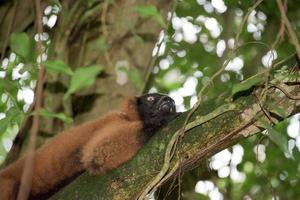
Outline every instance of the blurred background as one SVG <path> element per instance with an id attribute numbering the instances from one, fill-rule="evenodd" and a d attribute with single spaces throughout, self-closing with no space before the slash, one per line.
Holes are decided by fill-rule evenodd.
<path id="1" fill-rule="evenodd" d="M 33 6 L 30 0 L 0 1 L 0 163 L 7 164 L 18 158 L 26 148 L 29 130 L 31 126 L 32 107 L 38 71 L 36 65 L 37 61 L 44 63 L 46 74 L 43 101 L 42 119 L 38 137 L 38 145 L 42 144 L 57 133 L 73 125 L 95 118 L 108 111 L 117 108 L 120 100 L 126 96 L 155 92 L 167 93 L 175 100 L 177 111 L 182 112 L 189 110 L 198 100 L 198 94 L 201 89 L 220 68 L 225 67 L 224 71 L 214 80 L 213 84 L 202 97 L 202 101 L 221 104 L 232 96 L 232 88 L 244 80 L 272 67 L 275 63 L 284 62 L 283 71 L 296 63 L 295 48 L 283 24 L 278 1 L 222 0 L 148 1 L 150 2 L 109 0 L 105 1 L 90 0 L 86 1 L 42 1 L 44 33 L 37 34 Z M 300 161 L 300 113 L 285 119 L 275 128 L 281 135 L 275 141 L 267 137 L 265 133 L 254 135 L 218 153 L 196 168 L 185 173 L 180 182 L 180 186 L 166 183 L 157 193 L 153 199 L 174 199 L 179 196 L 185 200 L 200 199 L 220 200 L 225 199 L 300 199 L 299 183 Z M 296 0 L 282 0 L 280 5 L 284 10 L 297 37 L 300 38 L 300 2 Z M 44 46 L 42 54 L 37 55 L 35 50 L 37 41 L 42 41 Z M 298 78 L 299 66 L 295 66 L 291 79 Z"/>

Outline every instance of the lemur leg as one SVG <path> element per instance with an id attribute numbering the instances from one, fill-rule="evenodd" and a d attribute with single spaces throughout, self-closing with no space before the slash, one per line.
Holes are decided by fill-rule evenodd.
<path id="1" fill-rule="evenodd" d="M 1 178 L 3 180 L 0 180 L 2 182 L 0 186 L 0 199 L 3 200 L 15 200 L 18 192 L 18 182 L 15 181 L 17 180 L 11 179 L 5 179 L 5 180 Z"/>
<path id="2" fill-rule="evenodd" d="M 132 122 L 123 120 L 125 121 L 123 123 L 113 124 L 105 130 L 101 131 L 98 135 L 96 134 L 84 147 L 82 151 L 82 161 L 84 165 L 87 170 L 93 173 L 98 173 L 103 174 L 107 171 L 118 167 L 122 164 L 131 159 L 137 152 L 141 148 L 142 144 L 140 138 L 142 135 L 142 124 L 140 121 L 136 121 Z"/>

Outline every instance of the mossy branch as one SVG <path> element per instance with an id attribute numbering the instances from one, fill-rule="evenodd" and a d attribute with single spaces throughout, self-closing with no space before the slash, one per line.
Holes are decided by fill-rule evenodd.
<path id="1" fill-rule="evenodd" d="M 217 106 L 210 102 L 203 103 L 194 114 L 191 119 L 194 127 L 188 130 L 177 147 L 175 155 L 169 164 L 165 175 L 157 184 L 151 185 L 153 181 L 161 171 L 164 164 L 165 151 L 172 137 L 180 128 L 184 122 L 187 113 L 183 113 L 165 128 L 158 132 L 132 160 L 119 168 L 114 170 L 103 176 L 92 175 L 85 173 L 78 178 L 51 198 L 52 200 L 61 199 L 67 200 L 68 199 L 118 199 L 127 200 L 137 199 L 149 185 L 154 189 L 168 179 L 178 173 L 178 169 L 183 170 L 187 170 L 196 167 L 202 161 L 219 151 L 226 148 L 242 139 L 259 132 L 259 126 L 258 119 L 267 118 L 261 109 L 255 94 L 261 90 L 259 86 L 252 94 L 241 97 L 229 104 L 230 109 L 224 112 L 220 112 L 220 106 Z M 286 111 L 286 117 L 300 111 L 300 99 L 293 99 L 289 96 L 299 96 L 300 92 L 300 85 L 295 86 L 281 85 L 289 95 L 282 95 L 281 91 L 273 89 L 266 101 L 266 105 L 270 102 L 274 103 Z M 208 115 L 214 116 L 203 121 L 198 120 Z M 274 117 L 273 121 L 278 121 L 279 118 Z"/>

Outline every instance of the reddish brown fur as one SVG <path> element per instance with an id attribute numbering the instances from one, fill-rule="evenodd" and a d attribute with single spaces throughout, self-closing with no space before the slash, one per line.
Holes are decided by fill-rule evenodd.
<path id="1" fill-rule="evenodd" d="M 103 117 L 91 122 L 78 126 L 59 134 L 36 152 L 31 195 L 35 196 L 48 192 L 64 180 L 84 170 L 88 170 L 94 172 L 104 173 L 108 170 L 115 168 L 127 161 L 140 149 L 141 145 L 140 139 L 143 127 L 142 123 L 139 117 L 136 106 L 135 98 L 125 100 L 120 111 L 113 112 L 108 114 Z M 15 200 L 20 182 L 24 162 L 24 158 L 12 164 L 0 172 L 0 200 Z"/>

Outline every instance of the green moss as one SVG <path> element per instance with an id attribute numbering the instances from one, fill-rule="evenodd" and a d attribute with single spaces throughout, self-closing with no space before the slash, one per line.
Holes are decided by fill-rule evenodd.
<path id="1" fill-rule="evenodd" d="M 182 113 L 179 117 L 169 124 L 167 128 L 163 129 L 156 134 L 138 153 L 133 159 L 119 168 L 110 172 L 104 176 L 92 176 L 85 173 L 74 182 L 50 199 L 60 199 L 69 200 L 78 199 L 99 199 L 103 200 L 114 199 L 126 199 L 130 200 L 135 198 L 141 191 L 159 172 L 163 165 L 166 147 L 172 136 L 182 125 L 188 113 Z M 180 160 L 185 167 L 192 167 L 212 154 L 217 152 L 239 140 L 239 137 L 231 138 L 226 138 L 226 136 L 238 127 L 245 123 L 242 119 L 240 114 L 247 108 L 251 108 L 256 102 L 255 96 L 240 97 L 235 103 L 237 110 L 227 112 L 186 132 L 183 140 L 179 143 L 178 152 L 170 164 L 171 167 Z M 215 109 L 217 105 L 210 106 L 209 101 L 199 107 L 191 119 L 198 115 L 202 116 Z"/>

